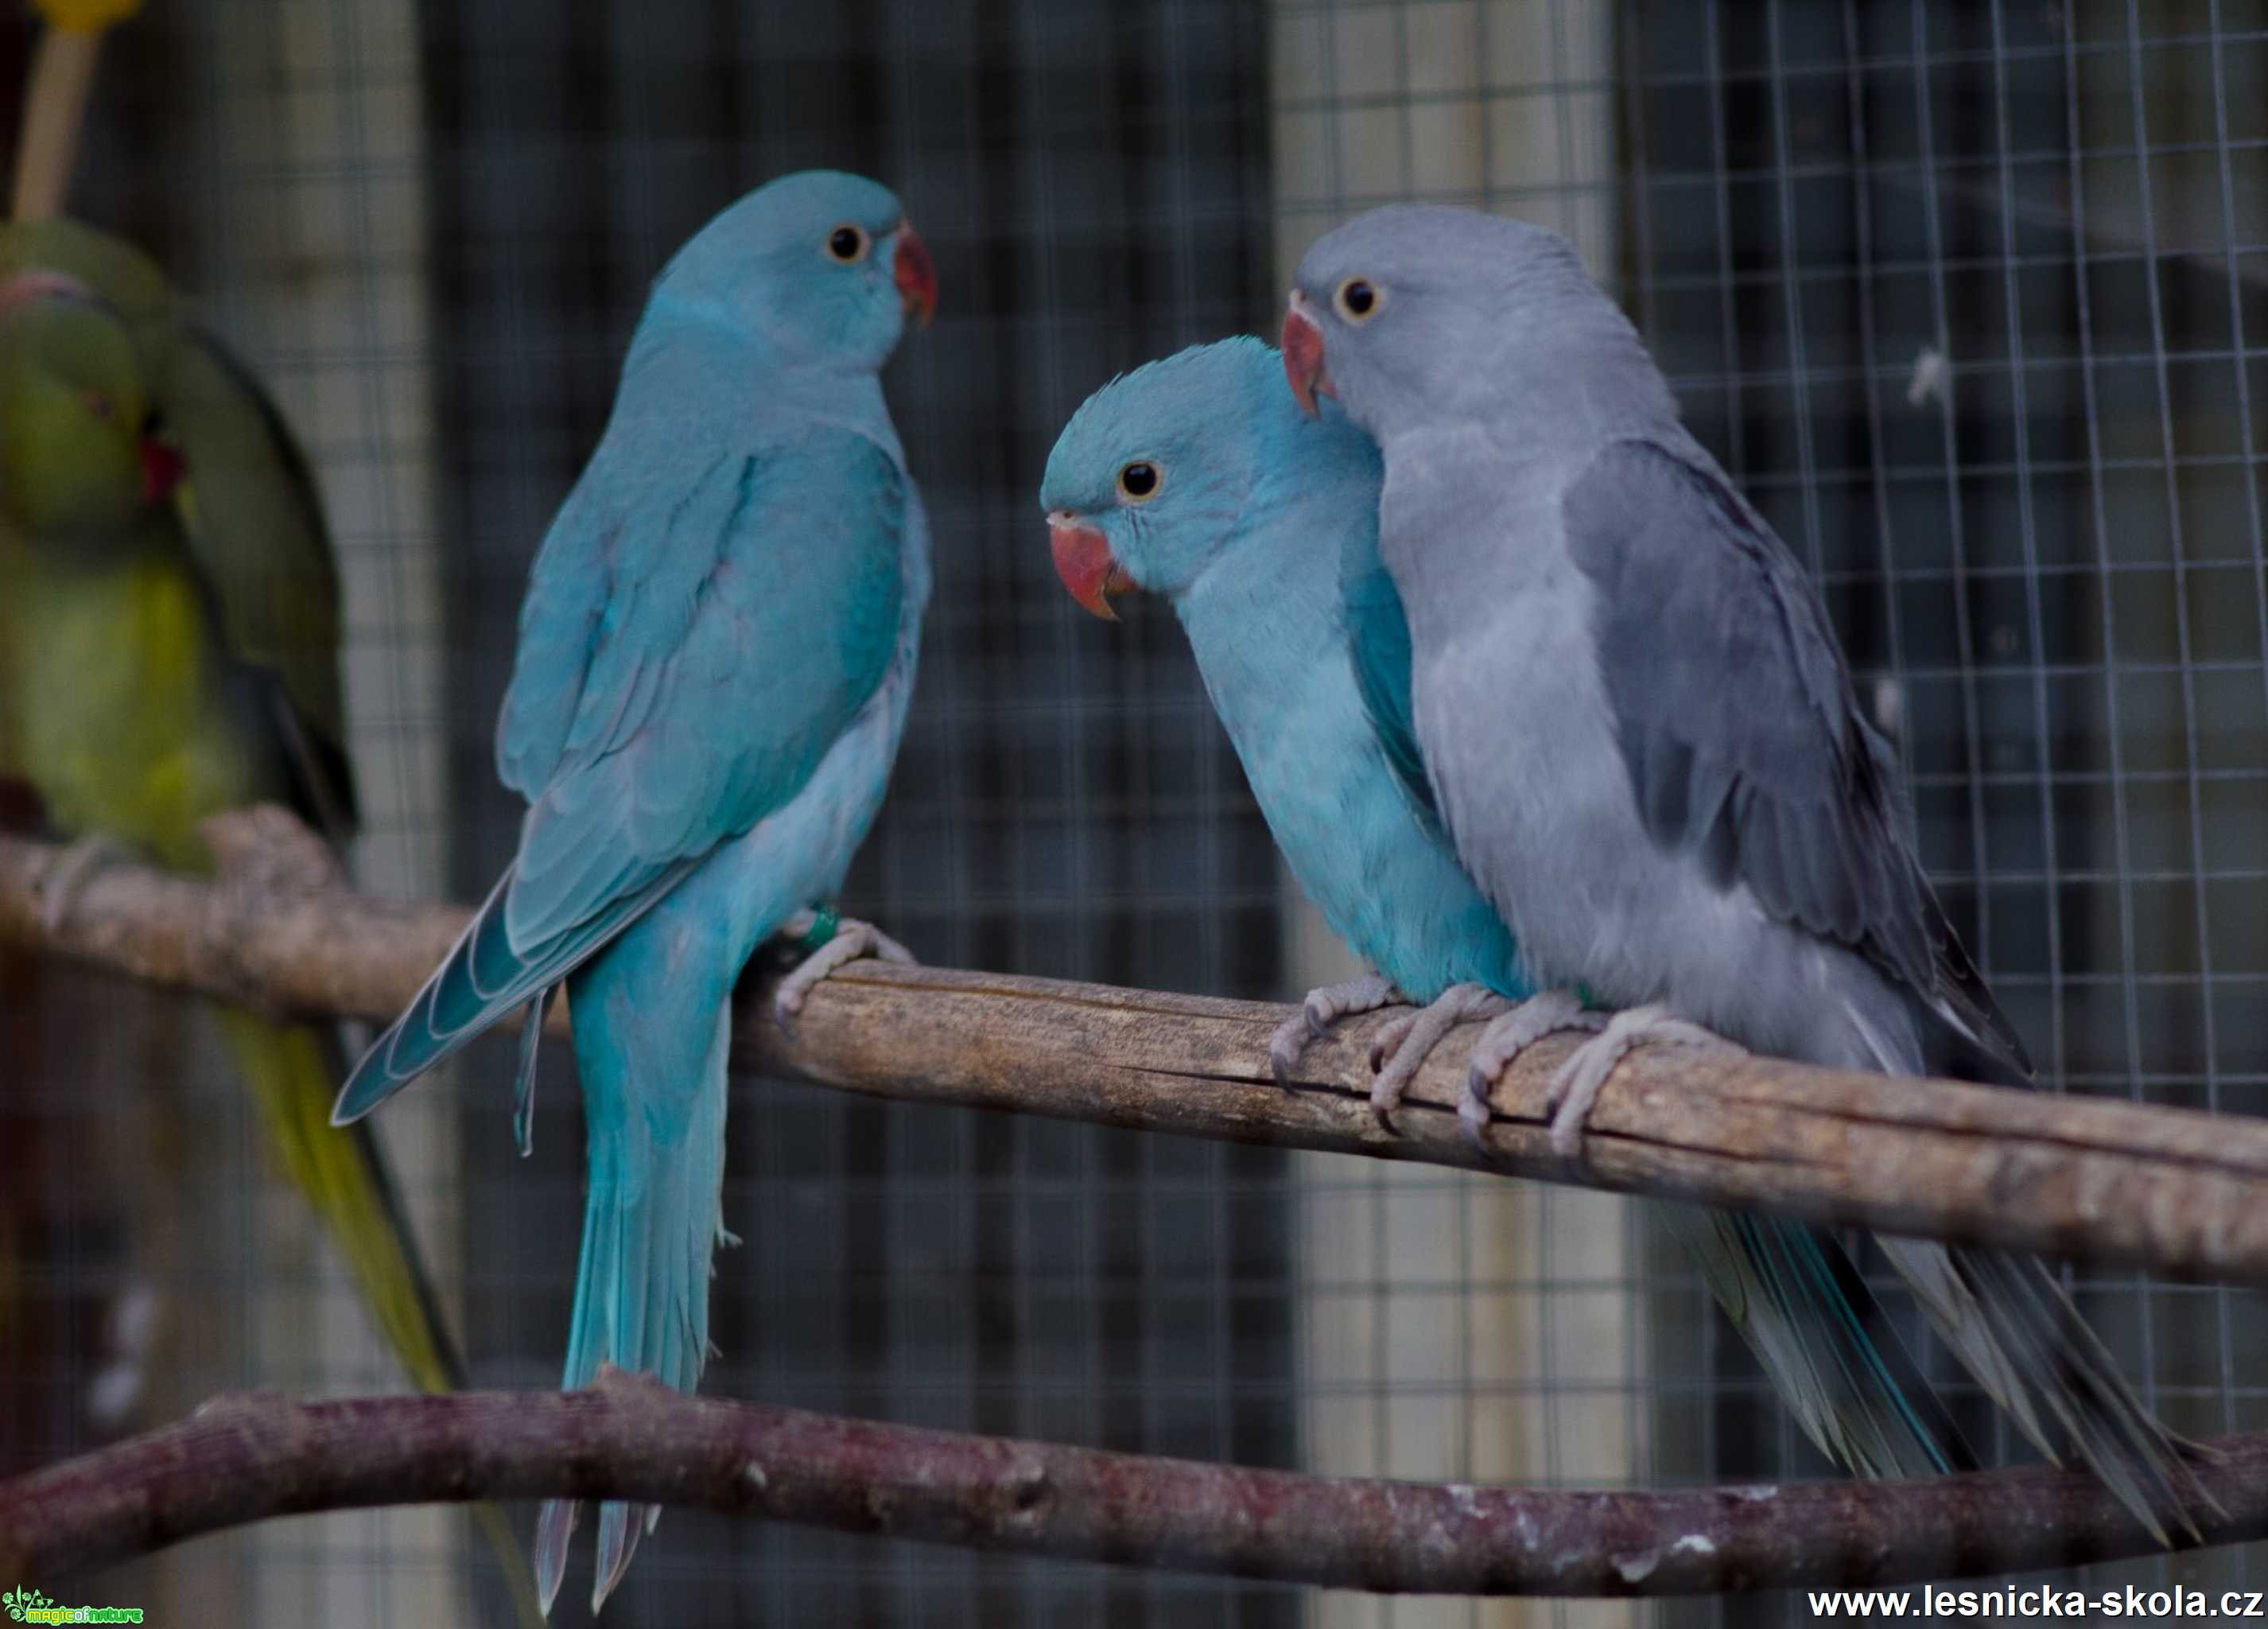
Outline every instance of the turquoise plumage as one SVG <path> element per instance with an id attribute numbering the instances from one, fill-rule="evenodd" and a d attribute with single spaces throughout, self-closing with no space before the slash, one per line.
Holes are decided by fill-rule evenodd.
<path id="1" fill-rule="evenodd" d="M 1312 425 L 1286 409 L 1273 351 L 1257 340 L 1232 340 L 1151 365 L 1100 391 L 1071 419 L 1049 459 L 1042 490 L 1042 507 L 1094 529 L 1136 586 L 1169 596 L 1197 654 L 1205 687 L 1296 880 L 1334 930 L 1400 990 L 1424 999 L 1468 982 L 1521 994 L 1512 935 L 1461 872 L 1427 810 L 1396 769 L 1395 744 L 1369 726 L 1338 612 L 1342 569 L 1393 594 L 1391 580 L 1363 569 L 1362 548 L 1374 551 L 1378 455 L 1344 420 Z M 1144 505 L 1117 501 L 1115 486 L 1123 466 L 1139 458 L 1163 472 L 1157 495 Z"/>
<path id="2" fill-rule="evenodd" d="M 1531 993 L 1510 931 L 1462 868 L 1438 818 L 1411 725 L 1410 638 L 1398 593 L 1379 562 L 1380 461 L 1376 446 L 1334 409 L 1310 421 L 1287 398 L 1276 351 L 1256 339 L 1236 339 L 1182 352 L 1111 382 L 1079 409 L 1056 444 L 1041 489 L 1058 568 L 1075 599 L 1107 616 L 1109 593 L 1138 587 L 1167 596 L 1188 635 L 1209 692 L 1291 871 L 1336 932 L 1400 993 L 1455 1018 L 1492 1009 L 1455 998 L 1456 987 L 1479 985 L 1498 1009 Z M 1965 1448 L 1832 1235 L 1788 1220 L 1677 1206 L 1678 1231 L 1803 1428 L 1830 1456 L 1864 1475 L 1928 1474 L 1965 1458 Z M 1432 1045 L 1420 1015 L 1398 1021 L 1402 1043 L 1382 1046 L 1381 1079 L 1414 1065 Z M 1330 1014 L 1354 1009 L 1348 985 L 1321 1004 Z"/>
<path id="3" fill-rule="evenodd" d="M 711 1249 L 725 1235 L 720 1207 L 731 991 L 755 947 L 832 896 L 879 808 L 904 724 L 929 582 L 927 529 L 878 380 L 910 311 L 926 317 L 935 300 L 931 262 L 895 196 L 873 181 L 810 172 L 770 182 L 724 211 L 689 241 L 659 278 L 632 341 L 607 432 L 548 534 L 533 570 L 497 741 L 499 775 L 529 801 L 517 855 L 455 950 L 348 1080 L 335 1115 L 354 1120 L 505 1014 L 567 984 L 585 1106 L 589 1187 L 564 1386 L 584 1385 L 607 1362 L 692 1390 L 705 1362 Z M 615 1588 L 653 1512 L 609 1503 L 600 1515 L 593 1608 Z M 863 924 L 850 923 L 784 986 L 784 1011 L 819 977 L 861 947 L 904 954 Z M 540 1518 L 535 1565 L 547 1610 L 563 1578 L 574 1507 L 555 1500 Z M 524 1045 L 516 1122 L 525 1142 L 535 1048 Z"/>

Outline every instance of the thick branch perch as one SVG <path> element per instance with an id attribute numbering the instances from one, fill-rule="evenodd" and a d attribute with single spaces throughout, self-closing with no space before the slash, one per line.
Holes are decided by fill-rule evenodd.
<path id="1" fill-rule="evenodd" d="M 1881 1585 L 2057 1566 L 2155 1552 L 2157 1545 L 2090 1476 L 2038 1469 L 1956 1476 L 1921 1483 L 1833 1483 L 1636 1493 L 1445 1486 L 1300 1475 L 968 1435 L 680 1396 L 644 1379 L 608 1372 L 593 1389 L 570 1394 L 480 1393 L 297 1404 L 273 1393 L 222 1397 L 187 1421 L 0 1485 L 0 1577 L 50 1579 L 262 1518 L 342 1508 L 439 1500 L 609 1496 L 964 1547 L 1397 1593 L 1585 1596 L 1667 1595 L 1807 1585 Z M 2217 1544 L 2268 1534 L 2268 1434 L 2224 1440 L 2228 1460 L 2199 1473 L 2227 1512 L 2203 1536 Z"/>
<path id="2" fill-rule="evenodd" d="M 987 974 L 859 963 L 814 991 L 792 1037 L 781 1032 L 760 991 L 744 991 L 735 1063 L 881 1096 L 994 1107 L 1158 1131 L 1480 1168 L 2146 1265 L 2168 1275 L 2268 1283 L 2268 1123 L 2164 1108 L 1812 1069 L 1764 1059 L 1660 1048 L 1636 1052 L 1608 1085 L 1590 1121 L 1587 1169 L 1572 1170 L 1550 1154 L 1541 1114 L 1546 1080 L 1569 1043 L 1548 1041 L 1521 1058 L 1500 1091 L 1485 1153 L 1464 1139 L 1454 1111 L 1472 1028 L 1438 1049 L 1388 1134 L 1368 1114 L 1366 1049 L 1378 1019 L 1356 1021 L 1311 1050 L 1296 1091 L 1269 1083 L 1264 1042 L 1285 1010 L 1265 1005 Z M 387 1019 L 403 1006 L 465 922 L 461 910 L 379 905 L 348 892 L 289 818 L 271 809 L 216 822 L 215 846 L 234 861 L 224 881 L 208 885 L 121 865 L 95 873 L 52 947 L 136 975 L 282 1008 Z M 35 883 L 52 848 L 0 837 L 0 936 L 41 944 Z"/>

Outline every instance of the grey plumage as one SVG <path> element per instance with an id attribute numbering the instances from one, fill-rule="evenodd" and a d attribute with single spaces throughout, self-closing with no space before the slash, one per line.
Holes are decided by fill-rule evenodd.
<path id="1" fill-rule="evenodd" d="M 1284 347 L 1295 384 L 1334 390 L 1385 454 L 1380 549 L 1406 604 L 1412 638 L 1414 719 L 1427 774 L 1460 858 L 1513 927 L 1538 986 L 1581 984 L 1614 1006 L 1656 1005 L 1751 1049 L 1830 1066 L 2027 1082 L 2025 1052 L 1942 915 L 1915 856 L 1893 752 L 1859 712 L 1822 604 L 1790 553 L 1679 422 L 1675 402 L 1633 329 L 1556 235 L 1505 219 L 1441 208 L 1392 208 L 1359 219 L 1319 240 L 1300 264 Z M 2071 1446 L 2161 1534 L 2203 1506 L 2180 1441 L 2146 1412 L 2042 1263 L 1996 1252 L 1886 1240 L 1926 1313 L 1978 1381 L 2051 1457 Z"/>

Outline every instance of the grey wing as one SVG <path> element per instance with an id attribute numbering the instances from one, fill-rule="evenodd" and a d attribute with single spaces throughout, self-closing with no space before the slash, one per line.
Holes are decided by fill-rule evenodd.
<path id="1" fill-rule="evenodd" d="M 1843 657 L 1817 594 L 1782 542 L 1697 448 L 1688 452 L 1643 439 L 1610 443 L 1567 491 L 1563 512 L 1572 557 L 1597 587 L 1600 660 L 1634 792 L 1650 837 L 1666 849 L 1693 853 L 1716 887 L 1745 883 L 1769 915 L 1855 949 L 1947 1023 L 1995 1077 L 2031 1072 L 2021 1043 L 1952 932 L 1911 851 L 1891 749 L 1858 710 Z"/>

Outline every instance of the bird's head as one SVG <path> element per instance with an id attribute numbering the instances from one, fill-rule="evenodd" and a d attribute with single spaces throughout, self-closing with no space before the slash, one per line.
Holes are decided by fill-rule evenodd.
<path id="1" fill-rule="evenodd" d="M 1557 393 L 1587 341 L 1610 332 L 1631 340 L 1627 322 L 1589 279 L 1569 242 L 1555 232 L 1501 217 L 1442 206 L 1398 205 L 1371 211 L 1320 238 L 1300 261 L 1280 335 L 1285 372 L 1296 400 L 1311 414 L 1320 395 L 1337 396 L 1351 417 L 1381 441 L 1417 425 L 1483 414 L 1509 389 Z"/>
<path id="2" fill-rule="evenodd" d="M 169 500 L 184 471 L 180 456 L 164 436 L 128 329 L 114 310 L 71 279 L 44 272 L 26 272 L 0 286 L 0 505 L 30 536 L 55 535 L 130 526 L 152 506 Z"/>
<path id="3" fill-rule="evenodd" d="M 893 192 L 871 180 L 837 171 L 808 171 L 783 176 L 750 193 L 718 214 L 686 243 L 657 279 L 655 296 L 700 307 L 766 337 L 781 355 L 804 365 L 872 373 L 888 361 L 909 318 L 926 325 L 937 308 L 937 279 L 929 253 Z"/>
<path id="4" fill-rule="evenodd" d="M 1112 618 L 1111 595 L 1137 589 L 1177 598 L 1193 586 L 1239 537 L 1241 521 L 1271 463 L 1297 455 L 1301 439 L 1335 433 L 1301 421 L 1284 397 L 1275 351 L 1259 340 L 1244 336 L 1188 350 L 1114 380 L 1089 397 L 1069 420 L 1049 455 L 1041 490 L 1057 571 L 1076 602 L 1099 617 Z M 1354 435 L 1342 422 L 1335 434 Z"/>

